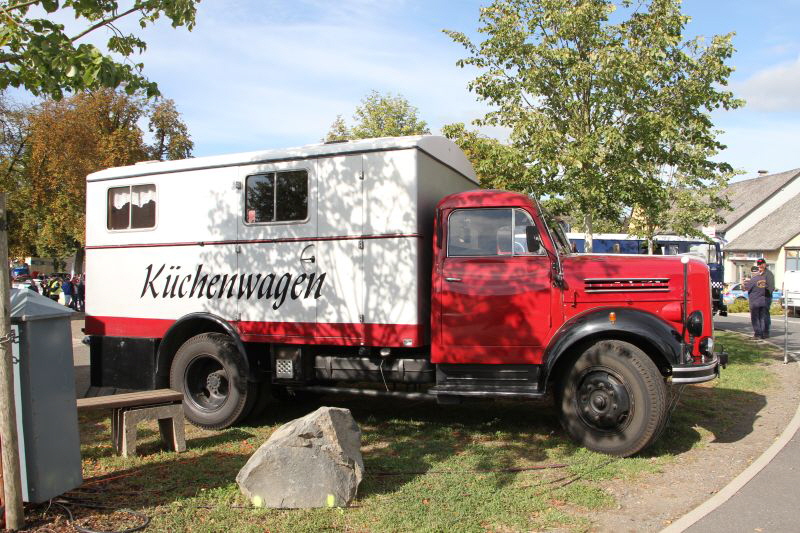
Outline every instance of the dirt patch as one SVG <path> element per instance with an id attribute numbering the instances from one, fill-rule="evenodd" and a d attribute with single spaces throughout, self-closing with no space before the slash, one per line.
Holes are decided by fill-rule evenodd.
<path id="1" fill-rule="evenodd" d="M 663 473 L 646 475 L 634 482 L 611 482 L 604 487 L 617 500 L 617 508 L 592 513 L 588 517 L 592 523 L 592 531 L 605 532 L 653 532 L 661 530 L 714 495 L 744 470 L 769 447 L 784 430 L 794 415 L 800 402 L 800 367 L 797 363 L 783 364 L 781 358 L 771 359 L 767 368 L 776 378 L 774 385 L 762 392 L 766 403 L 755 414 L 742 416 L 742 420 L 715 437 L 706 445 L 678 454 L 675 462 L 665 468 Z M 737 409 L 737 405 L 731 405 L 730 409 Z"/>

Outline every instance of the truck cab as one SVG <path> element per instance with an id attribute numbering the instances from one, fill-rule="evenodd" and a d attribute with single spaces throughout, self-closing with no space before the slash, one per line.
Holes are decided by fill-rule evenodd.
<path id="1" fill-rule="evenodd" d="M 573 254 L 560 226 L 549 224 L 537 203 L 523 194 L 484 190 L 459 193 L 444 198 L 437 206 L 433 274 L 431 361 L 437 365 L 437 384 L 432 390 L 440 397 L 535 397 L 551 391 L 560 405 L 563 424 L 572 437 L 591 448 L 614 454 L 631 454 L 631 449 L 646 445 L 659 434 L 666 420 L 667 382 L 674 385 L 712 380 L 718 375 L 720 360 L 713 352 L 713 328 L 708 266 L 698 259 L 663 256 L 626 256 Z"/>

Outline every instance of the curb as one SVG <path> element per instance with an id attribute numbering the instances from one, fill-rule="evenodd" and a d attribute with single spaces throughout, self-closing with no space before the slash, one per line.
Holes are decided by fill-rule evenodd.
<path id="1" fill-rule="evenodd" d="M 800 427 L 800 404 L 797 409 L 792 419 L 775 442 L 741 473 L 715 495 L 674 522 L 669 526 L 661 530 L 660 533 L 681 533 L 699 521 L 707 515 L 719 507 L 733 496 L 752 479 L 788 444 Z"/>

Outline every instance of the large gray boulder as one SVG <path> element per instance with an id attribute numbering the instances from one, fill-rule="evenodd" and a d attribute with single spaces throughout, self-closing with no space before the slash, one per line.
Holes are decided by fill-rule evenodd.
<path id="1" fill-rule="evenodd" d="M 236 480 L 242 492 L 255 506 L 275 508 L 314 508 L 330 506 L 347 506 L 356 496 L 358 486 L 363 478 L 364 468 L 360 447 L 361 432 L 349 410 L 341 408 L 322 407 L 307 415 L 283 425 L 254 453 L 237 475 Z"/>

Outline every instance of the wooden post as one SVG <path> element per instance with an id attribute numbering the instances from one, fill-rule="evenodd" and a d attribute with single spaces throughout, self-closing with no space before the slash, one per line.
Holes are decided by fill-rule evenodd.
<path id="1" fill-rule="evenodd" d="M 22 499 L 19 452 L 13 376 L 12 347 L 10 340 L 10 282 L 7 239 L 6 212 L 6 194 L 0 191 L 0 258 L 3 270 L 0 274 L 0 343 L 0 405 L 4 406 L 0 411 L 0 444 L 2 448 L 3 489 L 6 521 L 5 528 L 12 530 L 18 530 L 24 528 L 24 515 Z"/>

